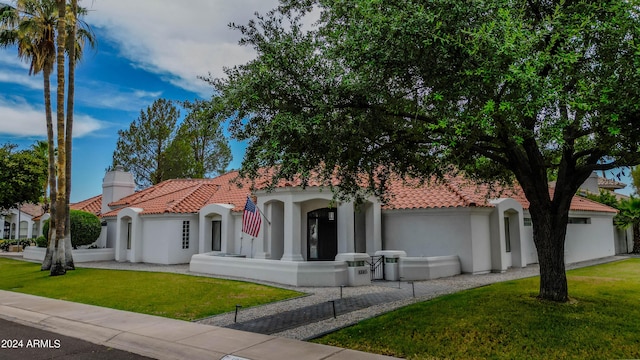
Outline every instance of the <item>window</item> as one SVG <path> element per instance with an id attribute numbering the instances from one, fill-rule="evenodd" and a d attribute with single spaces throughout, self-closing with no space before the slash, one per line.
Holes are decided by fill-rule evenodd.
<path id="1" fill-rule="evenodd" d="M 591 224 L 591 220 L 590 218 L 574 217 L 570 217 L 568 220 L 568 224 Z"/>
<path id="2" fill-rule="evenodd" d="M 511 252 L 510 235 L 510 231 L 509 218 L 505 217 L 504 220 L 505 236 L 505 240 L 506 252 Z"/>
<path id="3" fill-rule="evenodd" d="M 532 226 L 532 222 L 531 218 L 525 218 L 523 219 L 524 223 L 524 226 Z"/>
<path id="4" fill-rule="evenodd" d="M 28 237 L 28 222 L 26 221 L 21 221 L 19 227 L 19 232 L 18 237 L 19 239 L 23 239 Z"/>
<path id="5" fill-rule="evenodd" d="M 127 224 L 127 249 L 131 249 L 131 239 L 132 233 L 131 235 L 132 224 L 133 223 L 129 222 Z"/>
<path id="6" fill-rule="evenodd" d="M 219 220 L 216 220 L 212 221 L 212 251 L 221 251 L 221 221 Z"/>
<path id="7" fill-rule="evenodd" d="M 190 228 L 190 221 L 183 221 L 182 232 L 182 249 L 188 249 L 189 247 L 189 242 L 190 232 L 189 234 Z"/>

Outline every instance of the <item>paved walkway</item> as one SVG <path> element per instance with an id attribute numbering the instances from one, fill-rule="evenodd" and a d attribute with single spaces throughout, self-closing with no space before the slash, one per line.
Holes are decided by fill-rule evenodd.
<path id="1" fill-rule="evenodd" d="M 373 293 L 344 298 L 340 298 L 323 303 L 315 304 L 292 310 L 286 311 L 252 320 L 242 322 L 238 322 L 227 326 L 229 328 L 263 334 L 273 334 L 301 326 L 332 318 L 351 312 L 367 308 L 375 305 L 397 301 L 406 298 L 406 294 L 399 292 L 386 293 Z"/>
<path id="2" fill-rule="evenodd" d="M 97 344 L 158 359 L 182 359 L 277 360 L 281 359 L 312 360 L 380 360 L 394 358 L 334 347 L 263 335 L 183 321 L 46 298 L 0 290 L 0 318 L 21 324 L 88 341 Z M 48 353 L 51 349 L 42 348 L 43 358 L 49 358 Z M 4 353 L 10 349 L 0 349 L 0 359 Z M 22 338 L 24 345 L 31 339 Z M 61 341 L 60 347 L 69 346 Z"/>

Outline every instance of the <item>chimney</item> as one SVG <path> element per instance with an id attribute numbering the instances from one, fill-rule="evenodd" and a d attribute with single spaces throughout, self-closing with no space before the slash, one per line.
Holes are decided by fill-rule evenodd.
<path id="1" fill-rule="evenodd" d="M 111 211 L 111 208 L 107 205 L 110 203 L 121 199 L 134 193 L 135 191 L 135 184 L 133 176 L 130 172 L 125 171 L 121 165 L 117 165 L 114 170 L 107 172 L 103 180 L 103 188 L 101 214 Z"/>
<path id="2" fill-rule="evenodd" d="M 598 177 L 597 173 L 594 171 L 580 187 L 580 189 L 587 191 L 593 194 L 599 194 Z"/>

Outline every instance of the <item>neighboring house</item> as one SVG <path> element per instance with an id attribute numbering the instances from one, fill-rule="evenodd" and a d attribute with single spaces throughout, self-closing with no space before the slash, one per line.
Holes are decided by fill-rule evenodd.
<path id="1" fill-rule="evenodd" d="M 397 276 L 409 280 L 451 275 L 460 272 L 477 274 L 506 271 L 510 267 L 522 267 L 537 262 L 527 201 L 519 189 L 490 193 L 487 188 L 453 178 L 440 183 L 420 184 L 391 181 L 389 201 L 383 204 L 373 196 L 357 207 L 353 202 L 336 202 L 328 187 L 312 182 L 303 189 L 299 183 L 282 181 L 271 191 L 266 191 L 260 183 L 237 179 L 237 171 L 211 179 L 181 179 L 169 180 L 136 193 L 132 175 L 118 168 L 104 175 L 103 195 L 78 204 L 95 204 L 100 198 L 103 223 L 106 227 L 104 245 L 115 250 L 115 260 L 167 264 L 190 263 L 192 271 L 242 277 L 296 285 L 317 285 L 332 286 L 357 283 L 349 266 L 361 266 L 372 254 L 387 254 L 399 267 Z M 567 263 L 615 255 L 612 219 L 617 210 L 576 196 L 572 202 L 567 235 L 565 256 Z M 254 196 L 264 216 L 259 234 L 254 238 L 242 233 L 242 213 L 248 195 Z"/>
<path id="2" fill-rule="evenodd" d="M 102 195 L 98 195 L 91 198 L 75 203 L 70 204 L 70 209 L 83 211 L 95 214 L 100 217 L 102 208 Z"/>
<path id="3" fill-rule="evenodd" d="M 618 201 L 629 199 L 629 196 L 615 192 L 625 188 L 627 185 L 616 180 L 598 176 L 596 172 L 592 172 L 591 176 L 585 181 L 578 192 L 581 195 L 585 196 L 588 194 L 598 194 L 602 192 L 613 194 Z M 631 226 L 627 229 L 621 229 L 615 228 L 614 232 L 615 254 L 625 254 L 630 252 L 633 248 L 633 230 Z"/>
<path id="4" fill-rule="evenodd" d="M 4 212 L 0 212 L 0 239 L 29 239 L 37 237 L 41 231 L 38 219 L 43 213 L 43 208 L 41 204 L 23 204 L 19 209 L 15 208 L 10 209 Z"/>

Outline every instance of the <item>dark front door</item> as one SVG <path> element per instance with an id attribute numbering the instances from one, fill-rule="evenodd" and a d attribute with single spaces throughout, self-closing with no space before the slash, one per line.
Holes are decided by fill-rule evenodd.
<path id="1" fill-rule="evenodd" d="M 212 251 L 221 251 L 221 221 L 217 220 L 213 220 L 215 221 L 212 221 Z"/>
<path id="2" fill-rule="evenodd" d="M 337 209 L 324 208 L 309 212 L 307 216 L 308 220 L 307 226 L 308 232 L 307 250 L 309 260 L 328 261 L 334 261 L 337 254 Z"/>

